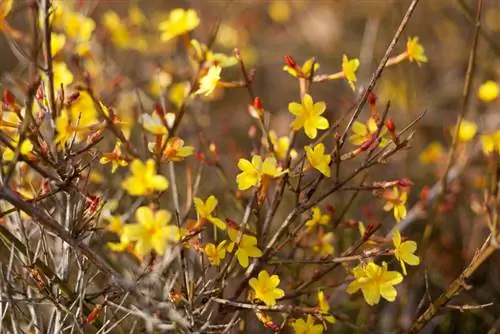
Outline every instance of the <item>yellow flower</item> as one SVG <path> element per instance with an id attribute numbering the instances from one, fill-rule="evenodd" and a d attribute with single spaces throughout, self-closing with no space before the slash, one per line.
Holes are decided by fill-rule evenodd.
<path id="1" fill-rule="evenodd" d="M 321 214 L 321 211 L 319 207 L 313 207 L 312 210 L 312 218 L 306 221 L 306 226 L 310 228 L 312 228 L 317 225 L 327 225 L 329 222 L 331 217 L 327 214 Z"/>
<path id="2" fill-rule="evenodd" d="M 129 44 L 131 40 L 130 39 L 129 30 L 127 26 L 123 23 L 119 15 L 115 12 L 111 10 L 107 10 L 103 15 L 103 24 L 109 33 L 112 41 L 115 46 L 119 48 L 126 48 Z"/>
<path id="3" fill-rule="evenodd" d="M 237 258 L 239 263 L 243 268 L 247 268 L 249 264 L 249 257 L 258 258 L 262 256 L 262 252 L 257 246 L 257 240 L 255 237 L 243 234 L 241 241 L 235 254 Z M 227 250 L 231 252 L 238 241 L 240 232 L 238 230 L 231 228 L 228 229 L 228 234 L 232 242 L 228 245 Z"/>
<path id="4" fill-rule="evenodd" d="M 414 266 L 418 265 L 420 262 L 420 258 L 413 253 L 417 250 L 417 245 L 415 241 L 409 241 L 401 242 L 401 236 L 400 231 L 396 229 L 393 235 L 393 242 L 395 249 L 395 257 L 400 263 L 404 275 L 407 275 L 406 267 L 405 262 L 410 265 Z"/>
<path id="5" fill-rule="evenodd" d="M 319 143 L 313 148 L 306 146 L 305 148 L 307 159 L 310 165 L 314 168 L 321 172 L 325 177 L 330 177 L 331 173 L 329 163 L 330 165 L 331 157 L 329 154 L 324 154 L 325 148 L 323 143 Z"/>
<path id="6" fill-rule="evenodd" d="M 295 102 L 291 102 L 288 107 L 291 113 L 296 116 L 295 120 L 291 123 L 290 127 L 295 131 L 303 128 L 307 136 L 312 139 L 316 138 L 317 134 L 317 129 L 323 130 L 328 128 L 329 124 L 327 119 L 321 116 L 325 112 L 326 108 L 325 102 L 320 102 L 314 103 L 312 97 L 307 93 L 303 98 L 301 104 Z"/>
<path id="7" fill-rule="evenodd" d="M 316 243 L 313 247 L 313 251 L 317 252 L 321 257 L 326 256 L 333 255 L 334 253 L 334 248 L 332 244 L 334 239 L 334 234 L 333 232 L 329 232 L 325 234 L 321 230 L 318 236 L 319 237 Z"/>
<path id="8" fill-rule="evenodd" d="M 111 232 L 121 235 L 124 227 L 125 227 L 125 223 L 122 216 L 111 215 L 111 216 L 105 218 L 107 219 L 109 223 L 106 229 Z"/>
<path id="9" fill-rule="evenodd" d="M 0 3 L 0 31 L 3 25 L 3 21 L 10 12 L 12 8 L 13 2 L 15 0 L 2 0 Z"/>
<path id="10" fill-rule="evenodd" d="M 113 151 L 108 153 L 104 153 L 100 159 L 100 164 L 106 164 L 111 162 L 112 166 L 111 172 L 114 173 L 119 166 L 127 166 L 128 164 L 127 160 L 124 158 L 121 152 L 121 142 L 117 141 L 115 145 L 115 147 Z"/>
<path id="11" fill-rule="evenodd" d="M 203 76 L 199 81 L 199 86 L 198 90 L 193 94 L 196 95 L 203 94 L 206 96 L 208 96 L 212 94 L 212 93 L 215 89 L 219 80 L 220 80 L 220 74 L 222 69 L 221 66 L 215 65 L 210 67 L 206 75 Z"/>
<path id="12" fill-rule="evenodd" d="M 321 289 L 317 294 L 318 302 L 318 306 L 322 314 L 329 314 L 330 306 L 329 304 L 325 297 L 324 293 Z M 323 315 L 323 318 L 328 322 L 332 324 L 333 324 L 337 321 L 336 320 L 334 316 L 330 315 L 325 316 Z"/>
<path id="13" fill-rule="evenodd" d="M 409 61 L 413 62 L 414 61 L 419 65 L 424 62 L 424 63 L 428 61 L 428 59 L 425 53 L 424 47 L 419 42 L 419 37 L 410 37 L 408 40 L 406 47 L 406 51 Z"/>
<path id="14" fill-rule="evenodd" d="M 314 63 L 314 72 L 316 72 L 320 68 L 320 64 L 318 62 L 314 62 L 314 58 L 309 58 L 311 59 L 306 60 L 301 68 L 302 75 L 306 78 L 310 78 L 311 72 L 313 68 L 313 61 Z M 296 77 L 300 76 L 296 69 L 288 66 L 289 65 L 284 65 L 283 70 L 295 77 Z"/>
<path id="15" fill-rule="evenodd" d="M 161 41 L 167 41 L 173 38 L 184 34 L 196 28 L 199 24 L 200 20 L 195 10 L 191 9 L 186 10 L 179 8 L 177 8 L 172 10 L 169 14 L 169 18 L 165 21 L 159 24 L 158 29 L 162 32 L 161 37 Z"/>
<path id="16" fill-rule="evenodd" d="M 21 144 L 20 150 L 20 154 L 25 156 L 30 154 L 33 150 L 33 146 L 32 142 L 28 139 L 24 139 L 22 143 Z M 8 147 L 6 147 L 2 155 L 2 159 L 8 161 L 12 161 L 14 158 L 15 152 Z M 16 136 L 13 140 L 11 144 L 15 147 L 20 144 L 19 143 L 19 136 Z"/>
<path id="17" fill-rule="evenodd" d="M 286 158 L 286 154 L 288 150 L 290 145 L 290 141 L 288 136 L 286 136 L 278 137 L 274 131 L 270 129 L 269 134 L 269 136 L 275 152 L 278 159 L 282 160 Z M 297 154 L 296 150 L 292 149 L 290 153 L 291 159 L 296 158 Z"/>
<path id="18" fill-rule="evenodd" d="M 485 155 L 489 155 L 495 152 L 500 155 L 500 129 L 495 132 L 490 134 L 485 134 L 480 137 L 481 142 L 483 151 Z"/>
<path id="19" fill-rule="evenodd" d="M 238 163 L 238 167 L 242 172 L 237 175 L 237 182 L 239 190 L 245 190 L 253 186 L 259 186 L 264 179 L 275 178 L 280 176 L 286 172 L 278 168 L 276 159 L 273 157 L 266 157 L 263 163 L 260 155 L 254 155 L 251 162 L 245 159 L 240 159 Z"/>
<path id="20" fill-rule="evenodd" d="M 342 71 L 345 77 L 353 91 L 355 90 L 355 84 L 353 84 L 357 81 L 356 72 L 359 68 L 360 62 L 358 58 L 354 58 L 350 60 L 348 58 L 344 53 L 342 60 Z"/>
<path id="21" fill-rule="evenodd" d="M 167 189 L 169 185 L 168 180 L 164 176 L 156 174 L 155 163 L 154 159 L 150 159 L 145 163 L 137 159 L 131 162 L 130 169 L 132 173 L 132 176 L 130 176 L 122 182 L 122 187 L 132 196 L 150 195 L 155 191 L 163 191 Z"/>
<path id="22" fill-rule="evenodd" d="M 54 62 L 53 65 L 53 71 L 54 87 L 57 92 L 60 89 L 61 85 L 65 88 L 70 85 L 73 81 L 74 77 L 72 73 L 64 62 Z"/>
<path id="23" fill-rule="evenodd" d="M 458 140 L 461 142 L 467 142 L 473 139 L 476 134 L 477 130 L 477 126 L 476 123 L 470 121 L 464 120 L 460 123 L 460 128 L 458 134 Z M 451 131 L 452 136 L 453 135 L 455 130 L 455 126 Z"/>
<path id="24" fill-rule="evenodd" d="M 398 222 L 406 217 L 407 211 L 405 205 L 407 198 L 407 193 L 403 192 L 399 193 L 398 187 L 394 187 L 393 190 L 389 190 L 385 191 L 384 196 L 387 202 L 384 206 L 384 210 L 387 211 L 394 210 L 394 216 L 397 222 Z"/>
<path id="25" fill-rule="evenodd" d="M 359 146 L 372 139 L 372 137 L 378 132 L 378 127 L 375 120 L 371 116 L 365 124 L 358 121 L 354 121 L 352 128 L 351 128 L 353 133 L 348 139 L 351 144 Z M 382 147 L 386 146 L 390 141 L 385 137 L 387 133 L 387 129 L 388 128 L 384 127 L 380 132 L 380 136 L 381 140 L 379 146 Z"/>
<path id="26" fill-rule="evenodd" d="M 315 322 L 314 317 L 310 314 L 308 314 L 306 320 L 300 319 L 295 320 L 292 324 L 292 327 L 294 331 L 294 334 L 322 334 L 324 330 L 324 328 L 322 324 L 315 324 Z"/>
<path id="27" fill-rule="evenodd" d="M 146 114 L 142 114 L 142 126 L 149 132 L 155 135 L 163 135 L 167 134 L 168 130 L 165 126 L 166 122 L 165 121 L 161 119 L 161 116 L 157 114 L 159 113 L 153 112 L 152 115 Z"/>
<path id="28" fill-rule="evenodd" d="M 220 261 L 224 259 L 226 255 L 226 251 L 225 246 L 227 242 L 228 241 L 224 240 L 217 246 L 211 243 L 208 243 L 204 248 L 204 252 L 206 255 L 211 265 L 215 265 L 216 266 L 220 265 Z"/>
<path id="29" fill-rule="evenodd" d="M 178 108 L 180 108 L 184 102 L 189 90 L 189 82 L 180 82 L 182 83 L 178 83 L 171 85 L 168 97 L 170 101 L 171 102 Z"/>
<path id="30" fill-rule="evenodd" d="M 141 256 L 146 255 L 153 250 L 159 255 L 163 255 L 168 244 L 179 240 L 179 228 L 169 224 L 172 216 L 170 212 L 166 210 L 159 210 L 155 212 L 147 206 L 137 208 L 136 215 L 137 224 L 128 224 L 123 229 L 122 235 L 127 239 L 131 241 L 135 241 L 134 251 Z"/>
<path id="31" fill-rule="evenodd" d="M 489 80 L 482 84 L 479 88 L 477 93 L 479 98 L 483 101 L 488 103 L 494 101 L 498 97 L 500 90 L 498 84 L 493 81 Z"/>
<path id="32" fill-rule="evenodd" d="M 82 14 L 68 9 L 63 6 L 61 14 L 61 24 L 57 26 L 65 31 L 68 37 L 75 40 L 79 42 L 85 42 L 89 41 L 95 29 L 96 25 L 95 21 L 93 19 Z"/>
<path id="33" fill-rule="evenodd" d="M 283 290 L 278 287 L 280 280 L 279 276 L 275 275 L 269 276 L 269 274 L 265 269 L 258 274 L 258 278 L 254 278 L 250 279 L 249 283 L 250 287 L 254 290 L 255 298 L 261 300 L 265 305 L 270 306 L 274 306 L 276 303 L 276 299 L 282 298 L 285 294 Z"/>
<path id="34" fill-rule="evenodd" d="M 181 161 L 190 156 L 194 153 L 194 146 L 184 146 L 184 142 L 181 138 L 175 137 L 171 137 L 168 141 L 162 157 L 163 158 L 169 161 L 177 161 L 175 162 Z"/>
<path id="35" fill-rule="evenodd" d="M 51 33 L 51 51 L 52 55 L 56 55 L 58 52 L 62 50 L 65 44 L 66 40 L 66 36 L 62 34 Z"/>
<path id="36" fill-rule="evenodd" d="M 204 44 L 195 39 L 192 39 L 190 45 L 191 43 L 191 57 L 198 63 L 204 62 L 219 66 L 223 68 L 228 67 L 235 65 L 237 61 L 236 57 L 232 56 L 228 56 L 222 53 L 215 53 L 211 50 Z"/>
<path id="37" fill-rule="evenodd" d="M 444 150 L 442 145 L 438 142 L 432 142 L 420 153 L 419 158 L 421 164 L 429 164 L 435 162 L 436 162 L 442 158 L 444 154 Z"/>
<path id="38" fill-rule="evenodd" d="M 347 291 L 350 295 L 361 289 L 364 298 L 369 305 L 374 305 L 379 303 L 381 296 L 388 301 L 393 302 L 397 295 L 397 291 L 393 286 L 402 282 L 403 277 L 399 272 L 387 270 L 387 263 L 384 261 L 380 267 L 371 260 L 367 265 L 361 264 L 353 269 L 354 281 L 349 284 Z"/>
<path id="39" fill-rule="evenodd" d="M 275 22 L 280 23 L 284 23 L 288 21 L 290 19 L 291 15 L 291 10 L 290 6 L 287 1 L 283 0 L 272 0 L 268 7 L 268 13 L 271 19 Z"/>
<path id="40" fill-rule="evenodd" d="M 204 203 L 200 198 L 196 197 L 194 199 L 195 208 L 199 217 L 199 221 L 207 220 L 222 230 L 226 230 L 226 224 L 220 219 L 213 216 L 212 214 L 216 207 L 218 202 L 214 195 L 210 195 Z"/>
<path id="41" fill-rule="evenodd" d="M 54 141 L 59 149 L 63 148 L 66 143 L 72 139 L 76 132 L 76 128 L 71 123 L 67 110 L 63 109 L 59 116 L 56 118 L 55 127 L 57 135 Z"/>

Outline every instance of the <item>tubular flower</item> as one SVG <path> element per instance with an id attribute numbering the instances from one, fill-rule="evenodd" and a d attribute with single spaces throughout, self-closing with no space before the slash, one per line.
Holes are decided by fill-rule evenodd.
<path id="1" fill-rule="evenodd" d="M 494 133 L 481 135 L 480 139 L 482 146 L 483 151 L 485 155 L 489 155 L 495 152 L 500 155 L 500 130 L 499 130 L 495 132 Z"/>
<path id="2" fill-rule="evenodd" d="M 407 200 L 407 192 L 401 192 L 401 194 L 396 186 L 391 190 L 386 190 L 384 193 L 384 198 L 388 201 L 384 206 L 384 210 L 387 211 L 394 210 L 394 216 L 397 222 L 398 222 L 406 217 L 407 210 L 406 209 L 405 204 Z"/>
<path id="3" fill-rule="evenodd" d="M 393 302 L 397 295 L 397 291 L 393 286 L 402 282 L 403 277 L 399 272 L 387 270 L 387 263 L 384 261 L 380 267 L 371 260 L 367 265 L 361 264 L 353 269 L 354 281 L 350 283 L 347 289 L 348 294 L 352 294 L 360 290 L 362 291 L 365 301 L 370 305 L 378 304 L 381 296 L 388 301 Z"/>
<path id="4" fill-rule="evenodd" d="M 464 120 L 460 123 L 460 128 L 458 134 L 458 139 L 459 141 L 464 143 L 469 141 L 473 139 L 475 136 L 477 132 L 477 127 L 476 123 L 470 121 Z M 453 135 L 456 128 L 455 126 L 451 131 L 452 135 Z"/>
<path id="5" fill-rule="evenodd" d="M 199 221 L 207 220 L 222 230 L 226 230 L 226 224 L 220 219 L 213 216 L 212 214 L 216 207 L 218 202 L 214 195 L 210 195 L 204 203 L 200 198 L 196 197 L 194 199 L 195 208 L 199 217 Z"/>
<path id="6" fill-rule="evenodd" d="M 330 165 L 331 157 L 329 154 L 324 154 L 325 148 L 323 143 L 319 143 L 313 148 L 306 146 L 305 148 L 307 159 L 310 165 L 314 168 L 321 172 L 325 177 L 330 177 L 331 173 L 329 163 Z"/>
<path id="7" fill-rule="evenodd" d="M 290 145 L 290 141 L 288 136 L 278 137 L 275 132 L 273 130 L 269 131 L 269 136 L 275 152 L 278 159 L 282 160 L 286 158 L 286 154 L 288 150 Z M 296 157 L 297 153 L 293 148 L 290 153 L 290 155 L 292 159 Z"/>
<path id="8" fill-rule="evenodd" d="M 270 306 L 274 306 L 276 303 L 276 299 L 282 298 L 285 294 L 283 290 L 278 287 L 280 280 L 279 276 L 275 275 L 269 276 L 269 274 L 265 269 L 258 274 L 258 278 L 254 278 L 250 279 L 249 283 L 250 287 L 254 290 L 255 298 L 261 300 L 265 305 Z"/>
<path id="9" fill-rule="evenodd" d="M 114 216 L 112 215 L 106 218 L 109 222 L 106 228 L 107 230 L 116 234 L 120 236 L 120 242 L 108 242 L 107 245 L 112 251 L 120 252 L 126 250 L 131 244 L 130 240 L 123 236 L 123 230 L 126 225 L 123 219 L 123 217 L 119 216 Z"/>
<path id="10" fill-rule="evenodd" d="M 324 293 L 321 289 L 317 294 L 318 302 L 318 306 L 322 314 L 328 314 L 330 309 L 330 306 L 328 302 L 325 297 Z M 330 323 L 333 324 L 337 321 L 336 320 L 334 316 L 330 315 L 325 316 L 323 315 L 324 320 L 325 320 Z"/>
<path id="11" fill-rule="evenodd" d="M 203 250 L 207 257 L 211 265 L 217 266 L 221 264 L 219 263 L 225 258 L 226 254 L 226 249 L 225 247 L 227 242 L 228 241 L 224 240 L 217 246 L 215 244 L 209 243 L 205 246 Z"/>
<path id="12" fill-rule="evenodd" d="M 245 159 L 240 159 L 238 163 L 238 167 L 242 172 L 237 175 L 238 189 L 245 190 L 253 186 L 259 186 L 264 179 L 275 178 L 283 175 L 287 171 L 282 171 L 277 165 L 277 160 L 273 157 L 266 157 L 263 163 L 260 155 L 254 155 L 251 162 Z"/>
<path id="13" fill-rule="evenodd" d="M 137 209 L 135 216 L 136 216 L 137 224 L 128 224 L 123 229 L 122 235 L 128 240 L 135 241 L 134 251 L 141 256 L 144 256 L 153 250 L 159 255 L 163 255 L 168 244 L 179 240 L 179 228 L 169 224 L 172 216 L 170 212 L 166 210 L 159 210 L 155 212 L 148 207 L 144 206 Z"/>
<path id="14" fill-rule="evenodd" d="M 221 66 L 215 65 L 210 67 L 208 71 L 204 76 L 200 78 L 199 83 L 199 89 L 193 94 L 196 95 L 203 94 L 206 96 L 210 96 L 215 89 L 220 79 L 220 74 L 222 69 Z"/>
<path id="15" fill-rule="evenodd" d="M 480 99 L 484 102 L 488 103 L 493 101 L 498 98 L 500 91 L 498 84 L 493 81 L 489 80 L 482 84 L 479 88 L 477 94 L 479 98 Z"/>
<path id="16" fill-rule="evenodd" d="M 318 207 L 313 207 L 312 210 L 312 218 L 307 221 L 306 222 L 306 226 L 310 228 L 312 228 L 317 225 L 327 225 L 329 222 L 331 217 L 327 214 L 322 214 L 320 208 Z"/>
<path id="17" fill-rule="evenodd" d="M 439 161 L 443 156 L 444 154 L 444 149 L 442 145 L 438 142 L 432 142 L 420 153 L 419 158 L 421 164 L 428 164 Z"/>
<path id="18" fill-rule="evenodd" d="M 314 317 L 310 314 L 308 314 L 305 322 L 302 318 L 296 320 L 292 323 L 292 327 L 294 331 L 294 334 L 322 334 L 324 330 L 324 328 L 322 324 L 315 324 L 315 322 Z"/>
<path id="19" fill-rule="evenodd" d="M 365 124 L 358 121 L 354 121 L 352 128 L 353 133 L 348 139 L 351 144 L 356 145 L 361 145 L 368 141 L 370 141 L 377 132 L 378 131 L 378 127 L 375 120 L 371 116 Z M 386 146 L 388 144 L 389 140 L 385 137 L 387 133 L 387 128 L 384 126 L 380 132 L 380 136 L 381 140 L 379 146 L 382 147 Z"/>
<path id="20" fill-rule="evenodd" d="M 103 154 L 100 160 L 100 163 L 103 164 L 111 163 L 112 167 L 111 172 L 114 173 L 119 166 L 126 166 L 128 165 L 128 161 L 123 157 L 121 150 L 121 142 L 117 141 L 114 149 L 112 152 L 106 153 Z"/>
<path id="21" fill-rule="evenodd" d="M 290 127 L 295 131 L 303 128 L 307 136 L 312 139 L 316 138 L 318 129 L 323 130 L 328 128 L 329 124 L 327 118 L 320 116 L 326 111 L 326 106 L 325 102 L 319 102 L 315 103 L 310 95 L 306 94 L 303 98 L 301 104 L 295 102 L 291 102 L 288 107 L 291 113 L 296 116 L 295 120 L 291 123 Z"/>
<path id="22" fill-rule="evenodd" d="M 419 65 L 428 61 L 428 59 L 425 53 L 424 47 L 419 42 L 419 37 L 410 37 L 406 45 L 406 51 L 409 61 L 414 62 L 415 62 Z"/>
<path id="23" fill-rule="evenodd" d="M 130 176 L 122 182 L 122 187 L 132 196 L 150 195 L 155 191 L 163 191 L 167 189 L 169 185 L 168 180 L 164 176 L 156 174 L 155 163 L 154 159 L 149 159 L 145 164 L 137 159 L 131 162 L 130 169 L 132 173 L 132 176 Z"/>
<path id="24" fill-rule="evenodd" d="M 355 88 L 355 84 L 353 84 L 357 81 L 356 72 L 359 68 L 360 62 L 358 58 L 354 58 L 350 60 L 348 58 L 344 53 L 342 60 L 342 71 L 349 85 L 354 92 Z"/>
<path id="25" fill-rule="evenodd" d="M 262 252 L 257 246 L 257 240 L 255 237 L 243 234 L 241 241 L 239 244 L 235 254 L 240 264 L 243 268 L 247 268 L 249 264 L 249 257 L 258 258 L 262 256 Z M 239 231 L 230 227 L 228 230 L 228 234 L 232 242 L 228 245 L 227 249 L 230 253 L 239 240 Z"/>
<path id="26" fill-rule="evenodd" d="M 400 263 L 404 275 L 408 275 L 407 274 L 405 263 L 414 266 L 419 265 L 420 261 L 419 257 L 414 254 L 417 248 L 417 245 L 415 241 L 409 241 L 401 242 L 401 236 L 400 231 L 396 229 L 393 235 L 393 242 L 395 249 L 395 257 Z"/>
<path id="27" fill-rule="evenodd" d="M 296 77 L 302 76 L 306 78 L 309 78 L 311 74 L 311 70 L 313 69 L 313 62 L 314 64 L 314 72 L 315 72 L 320 68 L 320 64 L 318 62 L 314 62 L 314 58 L 309 58 L 311 59 L 306 60 L 301 68 L 302 73 L 298 73 L 296 69 L 287 65 L 284 65 L 283 70 L 287 72 L 293 76 Z"/>
<path id="28" fill-rule="evenodd" d="M 199 24 L 200 20 L 195 10 L 191 9 L 185 10 L 180 8 L 176 8 L 171 11 L 167 20 L 163 22 L 158 25 L 158 29 L 162 32 L 161 36 L 161 40 L 165 42 L 173 38 L 184 34 L 196 28 Z"/>

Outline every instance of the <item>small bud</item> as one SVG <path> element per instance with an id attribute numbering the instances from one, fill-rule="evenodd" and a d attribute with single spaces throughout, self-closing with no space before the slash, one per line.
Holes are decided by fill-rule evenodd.
<path id="1" fill-rule="evenodd" d="M 254 98 L 253 103 L 253 107 L 259 110 L 262 110 L 263 108 L 263 106 L 261 98 L 257 96 L 257 97 Z"/>
<path id="2" fill-rule="evenodd" d="M 428 200 L 430 193 L 430 188 L 428 186 L 424 186 L 421 191 L 419 196 L 421 201 L 425 201 Z"/>
<path id="3" fill-rule="evenodd" d="M 373 143 L 375 138 L 372 136 L 373 137 L 363 143 L 360 147 L 361 148 L 359 148 L 361 152 L 363 152 L 369 149 Z"/>
<path id="4" fill-rule="evenodd" d="M 414 184 L 410 179 L 404 178 L 399 180 L 398 181 L 398 185 L 402 187 L 410 187 L 414 185 Z"/>
<path id="5" fill-rule="evenodd" d="M 293 58 L 292 56 L 286 55 L 284 56 L 284 60 L 287 66 L 291 68 L 296 68 L 297 64 Z"/>
<path id="6" fill-rule="evenodd" d="M 197 152 L 196 155 L 196 159 L 203 162 L 205 161 L 205 154 L 202 152 Z"/>
<path id="7" fill-rule="evenodd" d="M 4 88 L 3 95 L 3 102 L 8 105 L 11 106 L 15 105 L 15 98 L 11 92 L 9 90 L 5 89 Z"/>
<path id="8" fill-rule="evenodd" d="M 335 208 L 332 204 L 328 204 L 327 203 L 326 208 L 329 214 L 333 215 L 335 212 Z"/>
<path id="9" fill-rule="evenodd" d="M 371 90 L 368 94 L 367 98 L 367 102 L 371 105 L 375 105 L 377 101 L 377 96 L 376 98 L 375 92 L 374 94 Z"/>
<path id="10" fill-rule="evenodd" d="M 389 132 L 394 133 L 396 129 L 395 126 L 395 125 L 392 119 L 388 119 L 386 122 L 386 126 Z"/>

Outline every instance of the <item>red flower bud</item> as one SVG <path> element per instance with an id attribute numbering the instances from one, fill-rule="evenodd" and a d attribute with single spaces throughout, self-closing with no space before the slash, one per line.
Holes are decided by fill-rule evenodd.
<path id="1" fill-rule="evenodd" d="M 361 152 L 363 152 L 369 149 L 373 143 L 375 138 L 376 137 L 372 136 L 373 137 L 363 143 L 360 147 L 361 148 L 359 148 Z"/>
<path id="2" fill-rule="evenodd" d="M 327 204 L 326 207 L 327 210 L 332 216 L 335 212 L 335 207 L 331 204 Z"/>
<path id="3" fill-rule="evenodd" d="M 4 88 L 3 95 L 3 102 L 6 104 L 10 106 L 13 106 L 15 103 L 15 98 L 11 92 L 9 90 L 5 89 Z"/>
<path id="4" fill-rule="evenodd" d="M 284 56 L 284 60 L 287 66 L 291 68 L 295 68 L 297 65 L 295 61 L 292 56 L 286 55 Z"/>
<path id="5" fill-rule="evenodd" d="M 399 180 L 398 181 L 398 185 L 402 187 L 409 187 L 414 185 L 414 184 L 410 179 L 404 178 Z"/>
<path id="6" fill-rule="evenodd" d="M 253 107 L 259 110 L 263 109 L 263 106 L 261 98 L 257 96 L 257 97 L 254 98 L 253 103 Z"/>
<path id="7" fill-rule="evenodd" d="M 377 96 L 376 98 L 375 92 L 374 94 L 371 90 L 368 94 L 367 98 L 367 102 L 371 105 L 375 105 L 377 101 Z"/>
<path id="8" fill-rule="evenodd" d="M 389 132 L 393 133 L 394 131 L 395 133 L 395 125 L 392 119 L 388 119 L 386 122 L 386 126 Z"/>

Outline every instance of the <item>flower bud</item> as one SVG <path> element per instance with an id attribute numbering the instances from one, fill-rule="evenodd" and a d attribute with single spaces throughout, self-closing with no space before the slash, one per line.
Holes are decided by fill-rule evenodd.
<path id="1" fill-rule="evenodd" d="M 253 107 L 259 110 L 263 109 L 263 106 L 261 98 L 257 96 L 257 97 L 254 98 L 253 103 Z"/>
<path id="2" fill-rule="evenodd" d="M 287 66 L 291 68 L 296 68 L 297 64 L 293 58 L 292 56 L 286 55 L 284 56 L 284 60 Z"/>
<path id="3" fill-rule="evenodd" d="M 377 96 L 376 98 L 375 92 L 374 94 L 371 90 L 368 94 L 367 98 L 367 102 L 371 105 L 375 105 L 377 101 Z"/>
<path id="4" fill-rule="evenodd" d="M 4 89 L 3 94 L 3 102 L 8 105 L 11 106 L 13 106 L 15 103 L 15 98 L 11 92 L 7 89 Z"/>
<path id="5" fill-rule="evenodd" d="M 386 122 L 386 126 L 389 132 L 394 133 L 396 129 L 395 126 L 395 125 L 392 119 L 388 119 Z"/>

